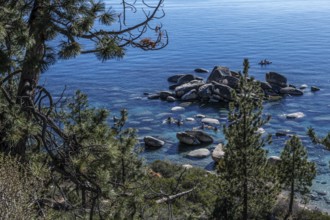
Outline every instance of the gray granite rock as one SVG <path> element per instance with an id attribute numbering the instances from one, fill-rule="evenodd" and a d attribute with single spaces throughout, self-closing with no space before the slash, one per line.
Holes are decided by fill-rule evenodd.
<path id="1" fill-rule="evenodd" d="M 209 156 L 210 155 L 210 151 L 209 150 L 205 148 L 201 148 L 201 149 L 194 150 L 190 152 L 189 152 L 187 156 L 189 157 L 196 158 L 204 158 Z"/>
<path id="2" fill-rule="evenodd" d="M 217 82 L 219 82 L 223 76 L 231 76 L 231 72 L 230 72 L 229 68 L 221 66 L 215 66 L 208 78 L 207 81 L 207 83 L 210 83 L 214 81 Z"/>
<path id="3" fill-rule="evenodd" d="M 165 143 L 165 142 L 161 140 L 151 136 L 146 136 L 145 138 L 144 136 L 144 141 L 146 146 L 154 148 L 157 148 L 162 147 Z"/>
<path id="4" fill-rule="evenodd" d="M 199 145 L 200 143 L 197 138 L 192 135 L 190 135 L 185 132 L 178 132 L 176 135 L 177 139 L 181 142 L 180 143 L 188 145 Z"/>

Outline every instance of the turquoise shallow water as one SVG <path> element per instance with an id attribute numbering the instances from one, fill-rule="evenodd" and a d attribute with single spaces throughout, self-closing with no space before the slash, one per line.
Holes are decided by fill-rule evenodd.
<path id="1" fill-rule="evenodd" d="M 284 74 L 290 83 L 296 85 L 306 84 L 319 86 L 322 90 L 313 94 L 308 88 L 302 97 L 288 97 L 280 101 L 265 104 L 265 113 L 272 116 L 271 122 L 264 127 L 267 133 L 273 134 L 279 129 L 289 129 L 301 136 L 308 150 L 310 159 L 318 164 L 318 174 L 313 185 L 313 190 L 326 191 L 327 195 L 310 203 L 322 209 L 330 209 L 325 200 L 330 198 L 330 172 L 328 164 L 330 153 L 319 146 L 312 145 L 306 135 L 306 128 L 312 126 L 321 136 L 330 131 L 330 81 L 329 77 L 330 57 L 330 2 L 318 0 L 313 1 L 291 0 L 264 1 L 252 0 L 221 1 L 211 0 L 166 0 L 164 7 L 166 15 L 162 21 L 168 32 L 170 38 L 168 47 L 159 51 L 145 52 L 128 47 L 126 58 L 119 60 L 113 60 L 102 63 L 91 55 L 81 56 L 73 60 L 60 61 L 44 74 L 42 79 L 55 95 L 59 95 L 66 84 L 68 94 L 79 88 L 89 95 L 91 101 L 94 105 L 106 107 L 115 115 L 119 115 L 119 109 L 127 108 L 129 112 L 129 120 L 128 125 L 137 128 L 140 139 L 147 135 L 159 136 L 166 141 L 166 145 L 157 151 L 146 151 L 142 155 L 148 162 L 157 159 L 166 159 L 181 163 L 187 163 L 211 169 L 213 165 L 211 157 L 200 160 L 191 160 L 184 155 L 191 150 L 178 145 L 175 133 L 198 126 L 198 122 L 186 123 L 180 127 L 161 123 L 170 115 L 183 119 L 201 113 L 210 117 L 218 118 L 224 124 L 227 112 L 223 106 L 203 106 L 196 104 L 186 107 L 184 112 L 171 113 L 171 108 L 179 104 L 146 99 L 143 93 L 168 89 L 167 77 L 181 73 L 192 73 L 194 68 L 201 67 L 211 70 L 215 65 L 223 65 L 235 70 L 241 70 L 243 58 L 250 58 L 250 74 L 263 81 L 266 72 L 275 71 Z M 271 145 L 267 147 L 270 155 L 279 155 L 287 138 L 274 138 Z M 288 120 L 282 115 L 300 111 L 307 116 L 296 120 Z M 274 63 L 264 68 L 256 64 L 263 58 L 270 59 Z M 209 131 L 218 143 L 224 140 L 221 130 L 217 132 Z M 195 74 L 205 78 L 207 75 Z"/>

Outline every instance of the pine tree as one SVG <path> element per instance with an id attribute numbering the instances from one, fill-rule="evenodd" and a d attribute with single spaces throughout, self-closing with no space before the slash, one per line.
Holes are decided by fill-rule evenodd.
<path id="1" fill-rule="evenodd" d="M 228 142 L 225 147 L 225 153 L 224 160 L 218 170 L 222 184 L 224 195 L 220 195 L 216 210 L 222 210 L 221 213 L 215 211 L 214 216 L 219 219 L 255 219 L 263 217 L 272 207 L 276 197 L 277 189 L 276 180 L 269 170 L 267 164 L 266 150 L 263 149 L 264 145 L 270 142 L 270 137 L 263 139 L 257 130 L 268 122 L 269 118 L 264 118 L 262 114 L 262 92 L 257 88 L 261 88 L 253 79 L 248 76 L 249 63 L 246 58 L 243 63 L 244 67 L 243 74 L 240 78 L 239 94 L 233 94 L 234 100 L 230 105 L 229 114 L 229 125 L 224 127 L 224 133 Z"/>
<path id="2" fill-rule="evenodd" d="M 159 0 L 153 5 L 144 1 L 131 3 L 124 0 L 120 2 L 122 7 L 116 12 L 107 7 L 104 1 L 84 0 L 56 1 L 52 0 L 0 0 L 0 74 L 3 78 L 0 83 L 2 87 L 16 79 L 18 83 L 16 89 L 3 93 L 9 105 L 20 104 L 28 119 L 32 117 L 35 98 L 38 94 L 40 74 L 45 71 L 59 59 L 67 59 L 74 58 L 81 54 L 94 54 L 102 61 L 123 57 L 125 53 L 125 48 L 129 46 L 140 48 L 144 50 L 155 50 L 167 46 L 167 32 L 162 30 L 162 26 L 154 21 L 160 18 L 164 15 L 161 9 L 164 0 Z M 24 157 L 28 140 L 27 134 L 12 151 L 16 154 Z M 145 17 L 134 24 L 130 21 L 128 14 L 137 11 L 144 13 Z M 90 46 L 85 47 L 87 41 Z"/>
<path id="3" fill-rule="evenodd" d="M 303 194 L 309 193 L 309 188 L 312 184 L 312 180 L 315 178 L 316 172 L 315 164 L 313 162 L 309 162 L 306 150 L 297 136 L 293 136 L 286 144 L 281 154 L 281 162 L 279 168 L 279 173 L 280 183 L 285 187 L 289 188 L 290 193 L 289 202 L 288 212 L 285 218 L 286 219 L 292 215 L 293 205 L 294 199 L 296 192 Z"/>

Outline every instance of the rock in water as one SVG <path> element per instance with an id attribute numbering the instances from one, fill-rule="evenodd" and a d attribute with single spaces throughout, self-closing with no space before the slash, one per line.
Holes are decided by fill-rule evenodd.
<path id="1" fill-rule="evenodd" d="M 307 84 L 303 84 L 298 88 L 303 89 L 305 89 L 309 86 Z"/>
<path id="2" fill-rule="evenodd" d="M 281 94 L 285 94 L 292 95 L 296 96 L 303 95 L 303 92 L 301 90 L 291 87 L 283 87 L 285 88 L 281 88 L 280 91 Z"/>
<path id="3" fill-rule="evenodd" d="M 184 107 L 176 106 L 172 108 L 171 111 L 175 111 L 173 112 L 178 111 L 183 111 L 186 109 Z"/>
<path id="4" fill-rule="evenodd" d="M 220 123 L 218 119 L 208 118 L 203 118 L 202 121 L 203 123 L 213 125 L 219 125 Z"/>
<path id="5" fill-rule="evenodd" d="M 198 158 L 202 158 L 207 157 L 210 155 L 210 151 L 209 150 L 205 148 L 201 148 L 201 149 L 194 150 L 188 153 L 188 157 Z"/>
<path id="6" fill-rule="evenodd" d="M 201 68 L 196 68 L 194 71 L 198 73 L 208 73 L 209 71 L 207 69 Z"/>
<path id="7" fill-rule="evenodd" d="M 305 114 L 301 112 L 297 112 L 295 113 L 291 113 L 286 115 L 287 120 L 288 119 L 302 118 L 306 115 Z"/>
<path id="8" fill-rule="evenodd" d="M 319 89 L 321 88 L 319 88 L 315 86 L 311 86 L 311 91 L 313 92 L 321 90 Z"/>
<path id="9" fill-rule="evenodd" d="M 222 145 L 221 143 L 217 145 L 213 151 L 211 157 L 212 155 L 212 159 L 216 162 L 219 162 L 224 156 L 225 153 L 223 149 L 223 143 Z"/>
<path id="10" fill-rule="evenodd" d="M 151 136 L 148 136 L 144 137 L 144 139 L 145 145 L 153 148 L 157 148 L 162 147 L 165 143 L 165 142 L 161 140 Z"/>
<path id="11" fill-rule="evenodd" d="M 168 96 L 166 99 L 166 101 L 170 102 L 174 102 L 177 100 L 172 96 Z"/>
<path id="12" fill-rule="evenodd" d="M 148 96 L 148 99 L 152 99 L 150 100 L 155 99 L 159 99 L 160 97 L 160 95 L 158 94 L 152 94 Z"/>
<path id="13" fill-rule="evenodd" d="M 188 145 L 199 145 L 200 143 L 197 138 L 193 136 L 188 134 L 185 132 L 178 132 L 176 135 L 177 139 L 181 142 L 180 143 Z"/>
<path id="14" fill-rule="evenodd" d="M 194 89 L 198 90 L 199 88 L 200 87 L 204 85 L 204 82 L 202 81 L 194 80 L 192 81 L 176 87 L 175 89 L 175 93 L 178 98 L 180 98 L 185 94 L 190 91 Z"/>
<path id="15" fill-rule="evenodd" d="M 209 83 L 204 85 L 200 87 L 199 88 L 198 93 L 199 97 L 203 100 L 207 100 L 211 98 L 210 97 L 212 96 L 213 87 L 213 84 Z"/>
<path id="16" fill-rule="evenodd" d="M 185 94 L 181 97 L 181 100 L 186 101 L 192 100 L 196 100 L 198 97 L 197 91 L 198 90 L 194 89 L 192 90 L 191 90 Z"/>
<path id="17" fill-rule="evenodd" d="M 169 81 L 167 82 L 177 83 L 179 78 L 180 78 L 186 74 L 178 74 L 176 75 L 170 76 L 167 80 Z"/>
<path id="18" fill-rule="evenodd" d="M 172 95 L 172 92 L 166 91 L 162 91 L 160 92 L 159 93 L 160 99 L 165 100 L 167 99 L 167 97 Z"/>
<path id="19" fill-rule="evenodd" d="M 217 95 L 218 95 L 225 100 L 229 101 L 233 98 L 231 97 L 233 89 L 226 85 L 214 82 L 213 83 L 214 87 L 213 88 L 213 93 Z"/>
<path id="20" fill-rule="evenodd" d="M 283 88 L 283 87 L 287 87 L 287 78 L 284 76 L 278 73 L 274 72 L 270 72 L 266 74 L 266 81 L 272 85 L 273 84 L 277 85 Z"/>
<path id="21" fill-rule="evenodd" d="M 231 76 L 223 76 L 220 81 L 220 83 L 221 83 L 230 87 L 234 89 L 236 89 L 238 87 L 239 83 L 239 79 L 235 77 Z"/>
<path id="22" fill-rule="evenodd" d="M 213 139 L 212 136 L 211 136 L 205 132 L 200 130 L 188 130 L 190 131 L 185 131 L 186 133 L 195 137 L 202 143 L 213 143 Z"/>
<path id="23" fill-rule="evenodd" d="M 191 74 L 186 74 L 188 75 L 185 75 L 179 78 L 177 82 L 177 84 L 181 85 L 189 82 L 195 79 L 195 76 Z"/>
<path id="24" fill-rule="evenodd" d="M 208 78 L 207 81 L 207 83 L 211 83 L 212 81 L 219 82 L 223 76 L 231 76 L 231 72 L 230 72 L 229 68 L 221 66 L 215 66 Z"/>

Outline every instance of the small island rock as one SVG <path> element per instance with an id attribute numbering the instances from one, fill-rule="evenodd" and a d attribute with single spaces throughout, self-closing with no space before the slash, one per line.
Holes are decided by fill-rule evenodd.
<path id="1" fill-rule="evenodd" d="M 185 132 L 178 132 L 176 135 L 177 139 L 181 142 L 180 143 L 188 145 L 199 145 L 200 143 L 197 138 L 192 135 L 188 134 Z"/>
<path id="2" fill-rule="evenodd" d="M 220 123 L 221 122 L 217 119 L 211 118 L 203 118 L 202 121 L 203 123 L 213 125 L 219 125 Z"/>
<path id="3" fill-rule="evenodd" d="M 306 115 L 304 113 L 300 112 L 294 112 L 296 113 L 291 113 L 286 115 L 287 120 L 288 119 L 302 118 Z"/>
<path id="4" fill-rule="evenodd" d="M 165 143 L 165 142 L 161 140 L 151 136 L 148 136 L 144 137 L 144 139 L 145 145 L 153 148 L 157 148 L 162 147 Z"/>

